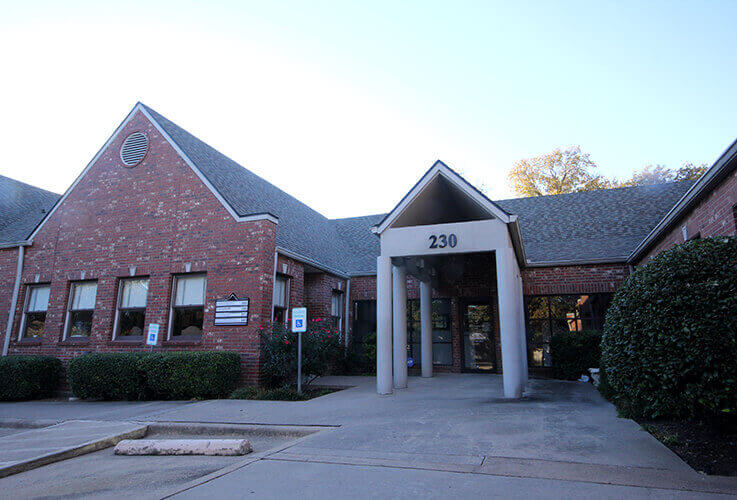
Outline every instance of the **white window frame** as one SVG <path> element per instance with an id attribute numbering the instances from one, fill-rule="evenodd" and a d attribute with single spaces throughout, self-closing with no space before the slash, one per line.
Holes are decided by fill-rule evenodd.
<path id="1" fill-rule="evenodd" d="M 33 339 L 24 339 L 23 336 L 27 321 L 28 307 L 33 289 L 37 288 L 48 287 L 49 289 L 49 298 L 47 304 L 47 308 L 46 312 L 48 315 L 48 308 L 50 301 L 50 291 L 51 283 L 34 283 L 26 286 L 26 293 L 24 301 L 23 311 L 21 319 L 20 325 L 18 333 L 18 341 L 27 341 Z M 45 322 L 44 324 L 44 330 L 45 328 Z"/>
<path id="2" fill-rule="evenodd" d="M 169 319 L 167 327 L 167 340 L 172 340 L 172 334 L 174 319 L 175 306 L 178 283 L 180 279 L 189 277 L 204 276 L 205 282 L 203 293 L 203 335 L 204 333 L 204 313 L 207 297 L 207 272 L 197 272 L 195 273 L 190 273 L 176 274 L 172 276 L 172 282 L 169 306 Z"/>
<path id="3" fill-rule="evenodd" d="M 150 283 L 150 276 L 132 276 L 130 277 L 122 278 L 119 280 L 117 293 L 114 324 L 113 327 L 113 340 L 118 340 L 119 334 L 120 317 L 121 309 L 120 307 L 121 303 L 124 283 L 128 281 L 141 280 L 145 280 Z M 139 341 L 138 337 L 131 337 L 121 336 L 120 338 L 127 340 L 130 338 L 131 341 Z M 143 309 L 147 311 L 148 301 L 148 294 L 147 292 L 146 300 L 146 304 Z M 145 331 L 143 331 L 141 337 L 145 337 Z"/>
<path id="4" fill-rule="evenodd" d="M 286 283 L 285 286 L 285 303 L 284 307 L 275 305 L 275 300 L 276 294 L 274 291 L 274 305 L 272 308 L 272 321 L 274 321 L 274 310 L 278 307 L 285 310 L 284 319 L 284 324 L 287 324 L 289 320 L 290 298 L 291 292 L 291 287 L 292 277 L 289 275 L 280 273 L 276 273 L 275 279 L 284 279 Z M 276 288 L 274 283 L 274 289 Z"/>
<path id="5" fill-rule="evenodd" d="M 94 279 L 90 280 L 85 280 L 71 281 L 69 289 L 69 294 L 66 308 L 65 321 L 63 335 L 63 340 L 65 341 L 73 338 L 68 334 L 72 324 L 70 323 L 72 310 L 72 305 L 74 297 L 74 288 L 76 284 L 95 283 L 95 303 L 92 309 L 79 309 L 74 311 L 93 311 L 93 317 L 92 321 L 94 322 L 94 314 L 97 297 L 97 288 L 99 284 L 98 280 Z M 90 331 L 90 335 L 86 337 L 74 337 L 81 339 L 91 339 L 91 329 Z"/>
<path id="6" fill-rule="evenodd" d="M 333 289 L 331 292 L 331 318 L 332 316 L 332 306 L 333 296 L 340 296 L 340 303 L 338 309 L 339 313 L 337 317 L 339 318 L 338 323 L 336 327 L 339 333 L 342 333 L 343 322 L 344 320 L 345 298 L 345 294 L 340 290 Z"/>

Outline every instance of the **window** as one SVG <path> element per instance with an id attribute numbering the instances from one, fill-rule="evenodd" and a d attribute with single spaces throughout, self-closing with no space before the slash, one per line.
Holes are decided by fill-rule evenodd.
<path id="1" fill-rule="evenodd" d="M 551 367 L 550 340 L 554 333 L 565 331 L 602 330 L 606 312 L 611 300 L 611 294 L 607 293 L 578 295 L 538 296 L 526 296 L 527 335 L 528 339 L 528 354 L 531 366 Z"/>
<path id="2" fill-rule="evenodd" d="M 70 295 L 66 321 L 65 338 L 89 338 L 91 331 L 95 304 L 97 285 L 97 281 L 86 281 L 84 282 L 75 282 L 71 284 Z"/>
<path id="3" fill-rule="evenodd" d="M 145 315 L 146 310 L 149 278 L 134 278 L 130 279 L 121 280 L 119 288 L 115 335 L 116 338 L 142 338 L 144 329 Z"/>
<path id="4" fill-rule="evenodd" d="M 284 275 L 277 274 L 275 279 L 273 301 L 274 305 L 273 316 L 273 321 L 276 322 L 282 323 L 286 322 L 288 316 L 287 312 L 289 307 L 290 279 Z"/>
<path id="5" fill-rule="evenodd" d="M 358 352 L 363 352 L 363 346 L 364 342 L 375 342 L 376 325 L 377 315 L 376 300 L 361 300 L 353 302 L 353 317 L 352 340 L 354 349 Z"/>
<path id="6" fill-rule="evenodd" d="M 339 332 L 342 332 L 343 304 L 343 296 L 342 292 L 337 291 L 333 291 L 331 298 L 331 313 L 333 325 Z"/>
<path id="7" fill-rule="evenodd" d="M 432 321 L 433 365 L 452 365 L 452 344 L 451 321 L 451 301 L 447 299 L 432 299 Z M 409 299 L 407 305 L 407 315 L 408 356 L 414 359 L 415 366 L 421 366 L 421 320 L 420 301 L 416 299 Z"/>
<path id="8" fill-rule="evenodd" d="M 28 287 L 24 314 L 21 327 L 21 340 L 26 339 L 35 339 L 41 337 L 43 333 L 48 305 L 50 292 L 50 285 L 34 285 Z"/>
<path id="9" fill-rule="evenodd" d="M 173 303 L 171 312 L 172 318 L 170 325 L 170 338 L 181 340 L 199 340 L 202 334 L 203 326 L 206 283 L 206 275 L 201 274 L 197 275 L 182 275 L 174 277 Z"/>

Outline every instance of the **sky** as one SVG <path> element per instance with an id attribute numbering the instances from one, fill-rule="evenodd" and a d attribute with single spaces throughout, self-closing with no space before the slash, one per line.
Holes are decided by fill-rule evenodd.
<path id="1" fill-rule="evenodd" d="M 0 118 L 1 174 L 62 194 L 139 100 L 246 167 L 330 218 L 389 212 L 437 158 L 442 160 L 496 200 L 515 196 L 506 175 L 516 161 L 576 144 L 591 155 L 603 174 L 623 179 L 649 163 L 677 167 L 686 162 L 711 164 L 737 136 L 737 1 L 601 2 L 341 1 L 77 2 L 0 2 L 0 94 L 4 98 Z"/>

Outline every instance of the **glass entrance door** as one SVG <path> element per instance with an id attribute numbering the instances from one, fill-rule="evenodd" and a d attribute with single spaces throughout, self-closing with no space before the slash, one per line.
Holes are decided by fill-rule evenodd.
<path id="1" fill-rule="evenodd" d="M 462 325 L 463 331 L 462 335 L 463 343 L 464 365 L 464 371 L 496 372 L 496 353 L 493 328 L 493 311 L 490 305 L 490 300 L 486 300 L 466 301 L 462 303 Z"/>

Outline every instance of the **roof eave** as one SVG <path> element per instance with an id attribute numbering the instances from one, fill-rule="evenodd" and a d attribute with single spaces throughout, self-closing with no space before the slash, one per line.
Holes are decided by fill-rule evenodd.
<path id="1" fill-rule="evenodd" d="M 737 139 L 721 155 L 716 161 L 686 192 L 633 251 L 627 258 L 627 262 L 633 263 L 641 259 L 648 250 L 656 243 L 657 239 L 672 227 L 685 213 L 702 200 L 705 195 L 717 184 L 723 180 L 737 165 Z"/>

